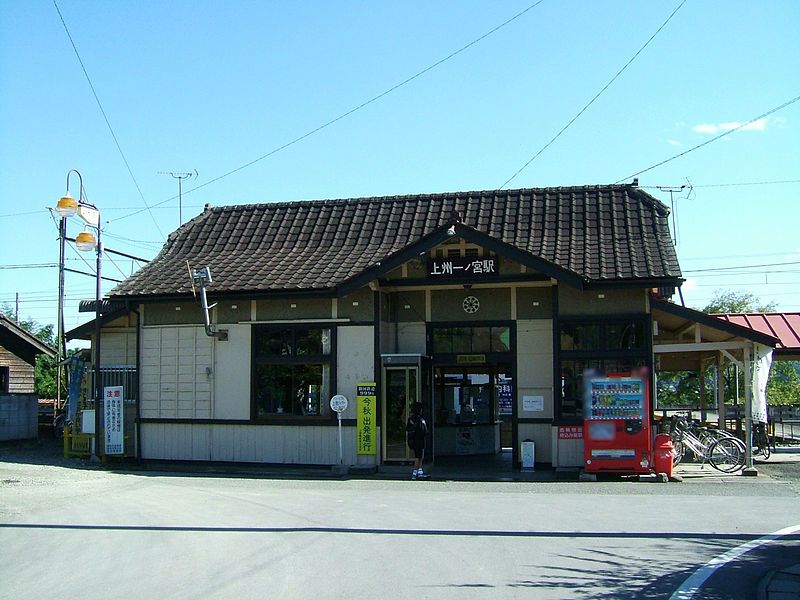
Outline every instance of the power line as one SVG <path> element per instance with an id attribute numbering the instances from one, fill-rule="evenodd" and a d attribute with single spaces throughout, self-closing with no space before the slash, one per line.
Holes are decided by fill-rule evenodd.
<path id="1" fill-rule="evenodd" d="M 614 82 L 634 61 L 645 49 L 669 22 L 682 6 L 685 4 L 686 0 L 683 0 L 662 24 L 628 61 L 582 109 L 548 142 L 508 179 L 497 189 L 502 189 L 515 178 L 535 160 L 552 144 L 593 104 Z"/>
<path id="2" fill-rule="evenodd" d="M 161 237 L 165 237 L 159 226 L 157 221 L 150 208 L 134 175 L 128 161 L 108 118 L 86 68 L 57 3 L 56 0 L 53 0 L 53 3 L 78 60 L 94 97 L 107 126 L 125 165 L 132 180 L 146 208 L 145 210 L 149 211 L 154 224 Z"/>
<path id="3" fill-rule="evenodd" d="M 186 191 L 183 195 L 191 193 L 247 168 L 296 144 L 392 93 L 453 58 L 510 24 L 541 4 L 545 1 L 538 0 L 502 23 L 422 70 L 323 124 L 251 161 L 193 188 Z M 113 221 L 124 219 L 145 211 L 141 209 L 129 214 L 118 217 Z M 173 196 L 165 200 L 157 203 L 153 207 L 159 206 L 177 198 L 177 196 Z"/>
<path id="4" fill-rule="evenodd" d="M 742 258 L 767 257 L 768 256 L 782 256 L 799 254 L 798 252 L 793 250 L 788 250 L 790 251 L 765 253 L 756 253 L 740 255 L 709 256 L 701 257 L 684 257 L 680 259 L 681 262 L 701 260 L 723 259 Z"/>
<path id="5" fill-rule="evenodd" d="M 730 187 L 741 186 L 755 186 L 766 185 L 787 184 L 800 183 L 800 179 L 793 179 L 791 180 L 777 180 L 769 181 L 747 182 L 718 183 L 710 184 L 692 184 L 692 188 Z M 669 186 L 654 186 L 638 186 L 642 189 L 661 189 Z"/>
<path id="6" fill-rule="evenodd" d="M 795 265 L 800 264 L 800 261 L 791 261 L 789 262 L 774 263 L 755 265 L 743 265 L 732 267 L 722 267 L 706 269 L 696 269 L 683 271 L 683 273 L 691 273 L 712 272 L 734 270 L 749 268 L 759 268 L 777 266 Z"/>
<path id="7" fill-rule="evenodd" d="M 741 129 L 754 122 L 764 118 L 800 100 L 800 95 L 750 120 L 720 134 L 710 139 L 669 158 L 614 182 L 616 184 L 622 183 L 665 164 L 716 141 Z"/>

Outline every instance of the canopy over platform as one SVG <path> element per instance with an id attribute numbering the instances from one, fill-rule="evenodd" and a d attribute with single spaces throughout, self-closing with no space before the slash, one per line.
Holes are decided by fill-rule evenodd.
<path id="1" fill-rule="evenodd" d="M 735 313 L 714 315 L 715 317 L 734 324 L 746 327 L 751 329 L 774 337 L 778 340 L 774 350 L 775 360 L 800 360 L 800 312 L 789 312 L 787 313 Z"/>
<path id="2" fill-rule="evenodd" d="M 651 297 L 651 309 L 653 321 L 653 349 L 656 359 L 656 371 L 697 371 L 700 378 L 701 402 L 704 413 L 705 383 L 704 376 L 706 364 L 710 361 L 716 362 L 717 382 L 717 406 L 720 424 L 724 423 L 725 411 L 723 364 L 726 360 L 735 364 L 744 372 L 745 390 L 745 430 L 746 460 L 744 474 L 756 475 L 752 460 L 752 421 L 766 422 L 766 385 L 772 358 L 773 349 L 777 347 L 780 340 L 775 335 L 757 330 L 721 316 L 711 315 Z"/>

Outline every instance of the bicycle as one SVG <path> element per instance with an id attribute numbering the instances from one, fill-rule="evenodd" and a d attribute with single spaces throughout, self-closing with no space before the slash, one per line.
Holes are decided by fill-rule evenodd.
<path id="1" fill-rule="evenodd" d="M 759 422 L 753 424 L 752 441 L 752 448 L 753 456 L 759 456 L 766 460 L 770 458 L 772 444 L 767 429 L 767 423 Z"/>
<path id="2" fill-rule="evenodd" d="M 679 464 L 688 450 L 703 463 L 707 462 L 718 471 L 729 473 L 736 472 L 744 467 L 745 459 L 745 446 L 743 442 L 726 432 L 713 435 L 705 431 L 695 433 L 686 418 L 675 415 L 671 420 L 669 433 L 674 445 L 673 465 Z"/>

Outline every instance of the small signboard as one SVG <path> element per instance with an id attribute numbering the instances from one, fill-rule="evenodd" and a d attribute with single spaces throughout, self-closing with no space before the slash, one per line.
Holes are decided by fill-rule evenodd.
<path id="1" fill-rule="evenodd" d="M 451 257 L 447 258 L 428 258 L 428 278 L 435 279 L 480 279 L 496 277 L 499 273 L 497 257 Z"/>
<path id="2" fill-rule="evenodd" d="M 376 382 L 363 382 L 357 384 L 357 394 L 356 398 L 357 406 L 357 454 L 362 455 L 375 455 L 377 451 L 376 426 L 376 419 L 377 415 L 376 408 Z"/>
<path id="3" fill-rule="evenodd" d="M 558 426 L 558 439 L 561 440 L 579 439 L 583 439 L 583 426 Z"/>
<path id="4" fill-rule="evenodd" d="M 513 396 L 512 383 L 510 379 L 500 378 L 497 387 L 498 405 L 499 413 L 502 415 L 511 415 L 513 411 Z"/>
<path id="5" fill-rule="evenodd" d="M 529 412 L 544 412 L 544 396 L 534 395 L 536 396 L 523 396 L 523 410 Z"/>
<path id="6" fill-rule="evenodd" d="M 104 430 L 105 434 L 104 439 L 104 454 L 111 455 L 119 455 L 124 454 L 124 429 L 123 406 L 124 390 L 123 386 L 107 386 L 103 388 L 103 401 L 104 419 L 105 425 Z"/>
<path id="7" fill-rule="evenodd" d="M 348 402 L 347 398 L 343 395 L 338 394 L 332 397 L 330 401 L 330 408 L 340 415 L 346 410 L 348 406 Z"/>

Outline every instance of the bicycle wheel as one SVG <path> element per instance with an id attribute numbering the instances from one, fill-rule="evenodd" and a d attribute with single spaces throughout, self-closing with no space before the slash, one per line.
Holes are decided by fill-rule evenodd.
<path id="1" fill-rule="evenodd" d="M 771 452 L 769 441 L 766 435 L 757 435 L 754 440 L 753 453 L 754 456 L 758 456 L 766 460 L 770 458 Z"/>
<path id="2" fill-rule="evenodd" d="M 678 440 L 673 440 L 673 467 L 678 465 L 684 457 L 685 451 L 684 446 L 682 441 Z"/>
<path id="3" fill-rule="evenodd" d="M 744 467 L 745 457 L 745 453 L 744 444 L 733 438 L 721 438 L 710 445 L 708 451 L 708 460 L 713 467 L 723 472 L 730 473 L 740 470 Z"/>

